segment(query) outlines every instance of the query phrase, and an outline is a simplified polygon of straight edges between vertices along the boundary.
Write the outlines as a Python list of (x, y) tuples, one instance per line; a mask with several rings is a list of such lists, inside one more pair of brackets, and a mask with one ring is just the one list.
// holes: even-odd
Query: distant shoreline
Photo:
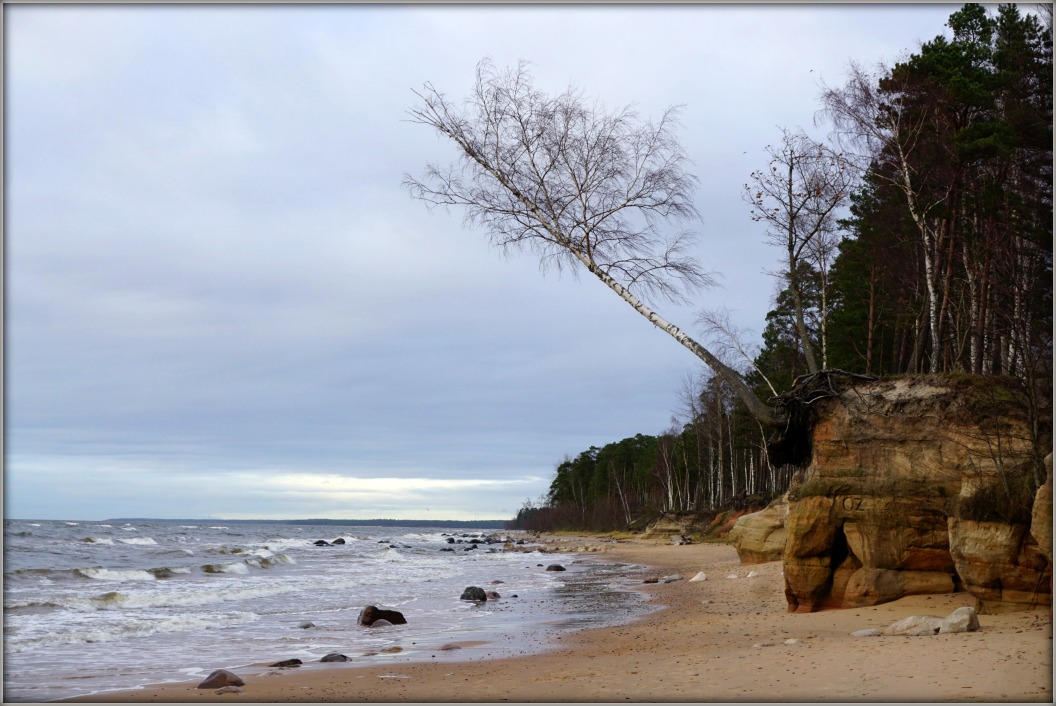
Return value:
[(507, 530), (507, 525), (513, 520), (505, 519), (467, 520), (450, 520), (344, 519), (235, 519), (213, 518), (150, 518), (146, 517), (110, 518), (101, 520), (20, 518), (4, 517), (5, 523), (18, 522), (50, 522), (101, 523), (161, 523), (208, 524), (224, 523), (229, 524), (262, 524), (307, 525), (362, 526), (389, 527), (421, 527)]
[(114, 518), (97, 521), (110, 523), (114, 522), (167, 523), (192, 523), (201, 524), (210, 523), (249, 524), (317, 525), (375, 526), (424, 527), (490, 529), (505, 529), (510, 520), (495, 519), (489, 520), (408, 520), (386, 519), (291, 519), (283, 520), (261, 519), (226, 519), (208, 518), (174, 519), (135, 517), (131, 518)]

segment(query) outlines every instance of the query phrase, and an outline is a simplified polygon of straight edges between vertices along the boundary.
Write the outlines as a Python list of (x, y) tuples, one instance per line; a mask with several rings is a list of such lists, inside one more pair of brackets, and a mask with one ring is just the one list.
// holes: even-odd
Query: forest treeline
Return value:
[[(781, 288), (765, 321), (759, 348), (746, 343), (722, 312), (704, 312), (699, 323), (760, 399), (774, 398), (802, 375), (832, 368), (869, 376), (959, 373), (1005, 376), (1021, 383), (1031, 404), (1052, 373), (1052, 57), (1051, 4), (1044, 20), (1004, 4), (992, 14), (979, 5), (966, 5), (948, 18), (952, 37), (940, 35), (894, 66), (868, 71), (852, 63), (846, 85), (822, 90), (817, 121), (832, 130), (826, 142), (815, 142), (800, 131), (784, 131), (780, 143), (767, 149), (771, 161), (745, 182), (746, 216), (765, 225), (767, 239), (778, 248)], [(562, 459), (546, 496), (524, 504), (512, 526), (527, 529), (612, 529), (630, 526), (663, 512), (698, 512), (783, 494), (794, 469), (772, 464), (766, 449), (771, 430), (755, 420), (725, 380), (705, 372), (685, 383), (671, 428), (655, 436), (640, 434)]]

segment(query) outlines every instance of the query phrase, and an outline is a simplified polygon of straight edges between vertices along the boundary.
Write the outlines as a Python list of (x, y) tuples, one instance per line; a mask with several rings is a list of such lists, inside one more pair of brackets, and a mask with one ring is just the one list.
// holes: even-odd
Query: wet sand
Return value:
[[(743, 701), (858, 702), (910, 701), (1051, 702), (1053, 693), (1052, 606), (1034, 611), (981, 616), (979, 632), (921, 637), (850, 637), (855, 630), (880, 628), (909, 615), (943, 616), (975, 601), (966, 593), (908, 597), (876, 607), (803, 614), (787, 614), (780, 562), (741, 566), (732, 546), (722, 544), (672, 545), (656, 540), (635, 539), (606, 542), (588, 537), (547, 537), (549, 545), (568, 552), (584, 545), (599, 546), (603, 559), (652, 566), (657, 577), (679, 572), (685, 580), (643, 586), (663, 608), (625, 626), (587, 629), (560, 635), (550, 652), (494, 659), (487, 644), (464, 643), (455, 660), (447, 659), (358, 667), (341, 664), (315, 664), (293, 669), (268, 669), (263, 665), (235, 671), (246, 681), (242, 693), (217, 694), (194, 683), (170, 684), (80, 698), (70, 701), (122, 703), (187, 702), (731, 702)], [(707, 573), (706, 582), (688, 582), (699, 571)]]

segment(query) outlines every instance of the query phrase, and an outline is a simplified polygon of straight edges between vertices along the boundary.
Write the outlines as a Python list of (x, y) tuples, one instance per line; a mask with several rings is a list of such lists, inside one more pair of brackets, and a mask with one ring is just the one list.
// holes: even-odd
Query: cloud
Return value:
[[(514, 513), (524, 497), (538, 497), (563, 454), (668, 426), (683, 375), (698, 368), (696, 360), (591, 278), (541, 272), (531, 254), (500, 255), (478, 230), (462, 228), (460, 213), (416, 204), (399, 186), (403, 174), (456, 157), (442, 139), (406, 119), (416, 89), (429, 80), (456, 99), (470, 90), (476, 62), (488, 55), (500, 66), (529, 58), (540, 87), (556, 92), (573, 82), (611, 108), (634, 102), (645, 116), (684, 102), (682, 139), (701, 179), (699, 257), (723, 282), (685, 306), (663, 306), (663, 314), (692, 333), (698, 307), (724, 305), (737, 311), (738, 325), (759, 332), (771, 300), (773, 258), (740, 198), (740, 187), (781, 125), (811, 124), (819, 74), (837, 82), (846, 60), (888, 57), (940, 32), (948, 9), (903, 7), (555, 6), (19, 6), (6, 7), (5, 380), (8, 511), (17, 515), (67, 517), (233, 513), (275, 517), (308, 509), (271, 480), (334, 474), (363, 489), (363, 479), (396, 478), (409, 505), (390, 495), (377, 507), (406, 518), (422, 511), (423, 487), (435, 513)], [(370, 510), (331, 503), (332, 513)]]

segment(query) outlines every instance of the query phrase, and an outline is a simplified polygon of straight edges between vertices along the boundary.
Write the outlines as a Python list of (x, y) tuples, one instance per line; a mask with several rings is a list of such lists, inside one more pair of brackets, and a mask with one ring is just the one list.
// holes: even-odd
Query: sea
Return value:
[[(151, 521), (46, 521), (4, 520), (3, 592), (3, 694), (5, 702), (40, 702), (161, 683), (197, 681), (216, 669), (262, 671), (269, 663), (296, 658), (308, 665), (335, 651), (348, 657), (352, 666), (435, 660), (466, 661), (546, 650), (560, 634), (586, 627), (624, 623), (654, 609), (640, 590), (642, 567), (605, 562), (604, 556), (541, 553), (528, 534), (505, 530), (422, 527)], [(408, 624), (381, 628), (361, 627), (356, 620), (365, 604), (402, 612)], [(501, 598), (481, 603), (459, 600), (469, 585), (496, 591)], [(558, 563), (567, 571), (545, 570)]]

